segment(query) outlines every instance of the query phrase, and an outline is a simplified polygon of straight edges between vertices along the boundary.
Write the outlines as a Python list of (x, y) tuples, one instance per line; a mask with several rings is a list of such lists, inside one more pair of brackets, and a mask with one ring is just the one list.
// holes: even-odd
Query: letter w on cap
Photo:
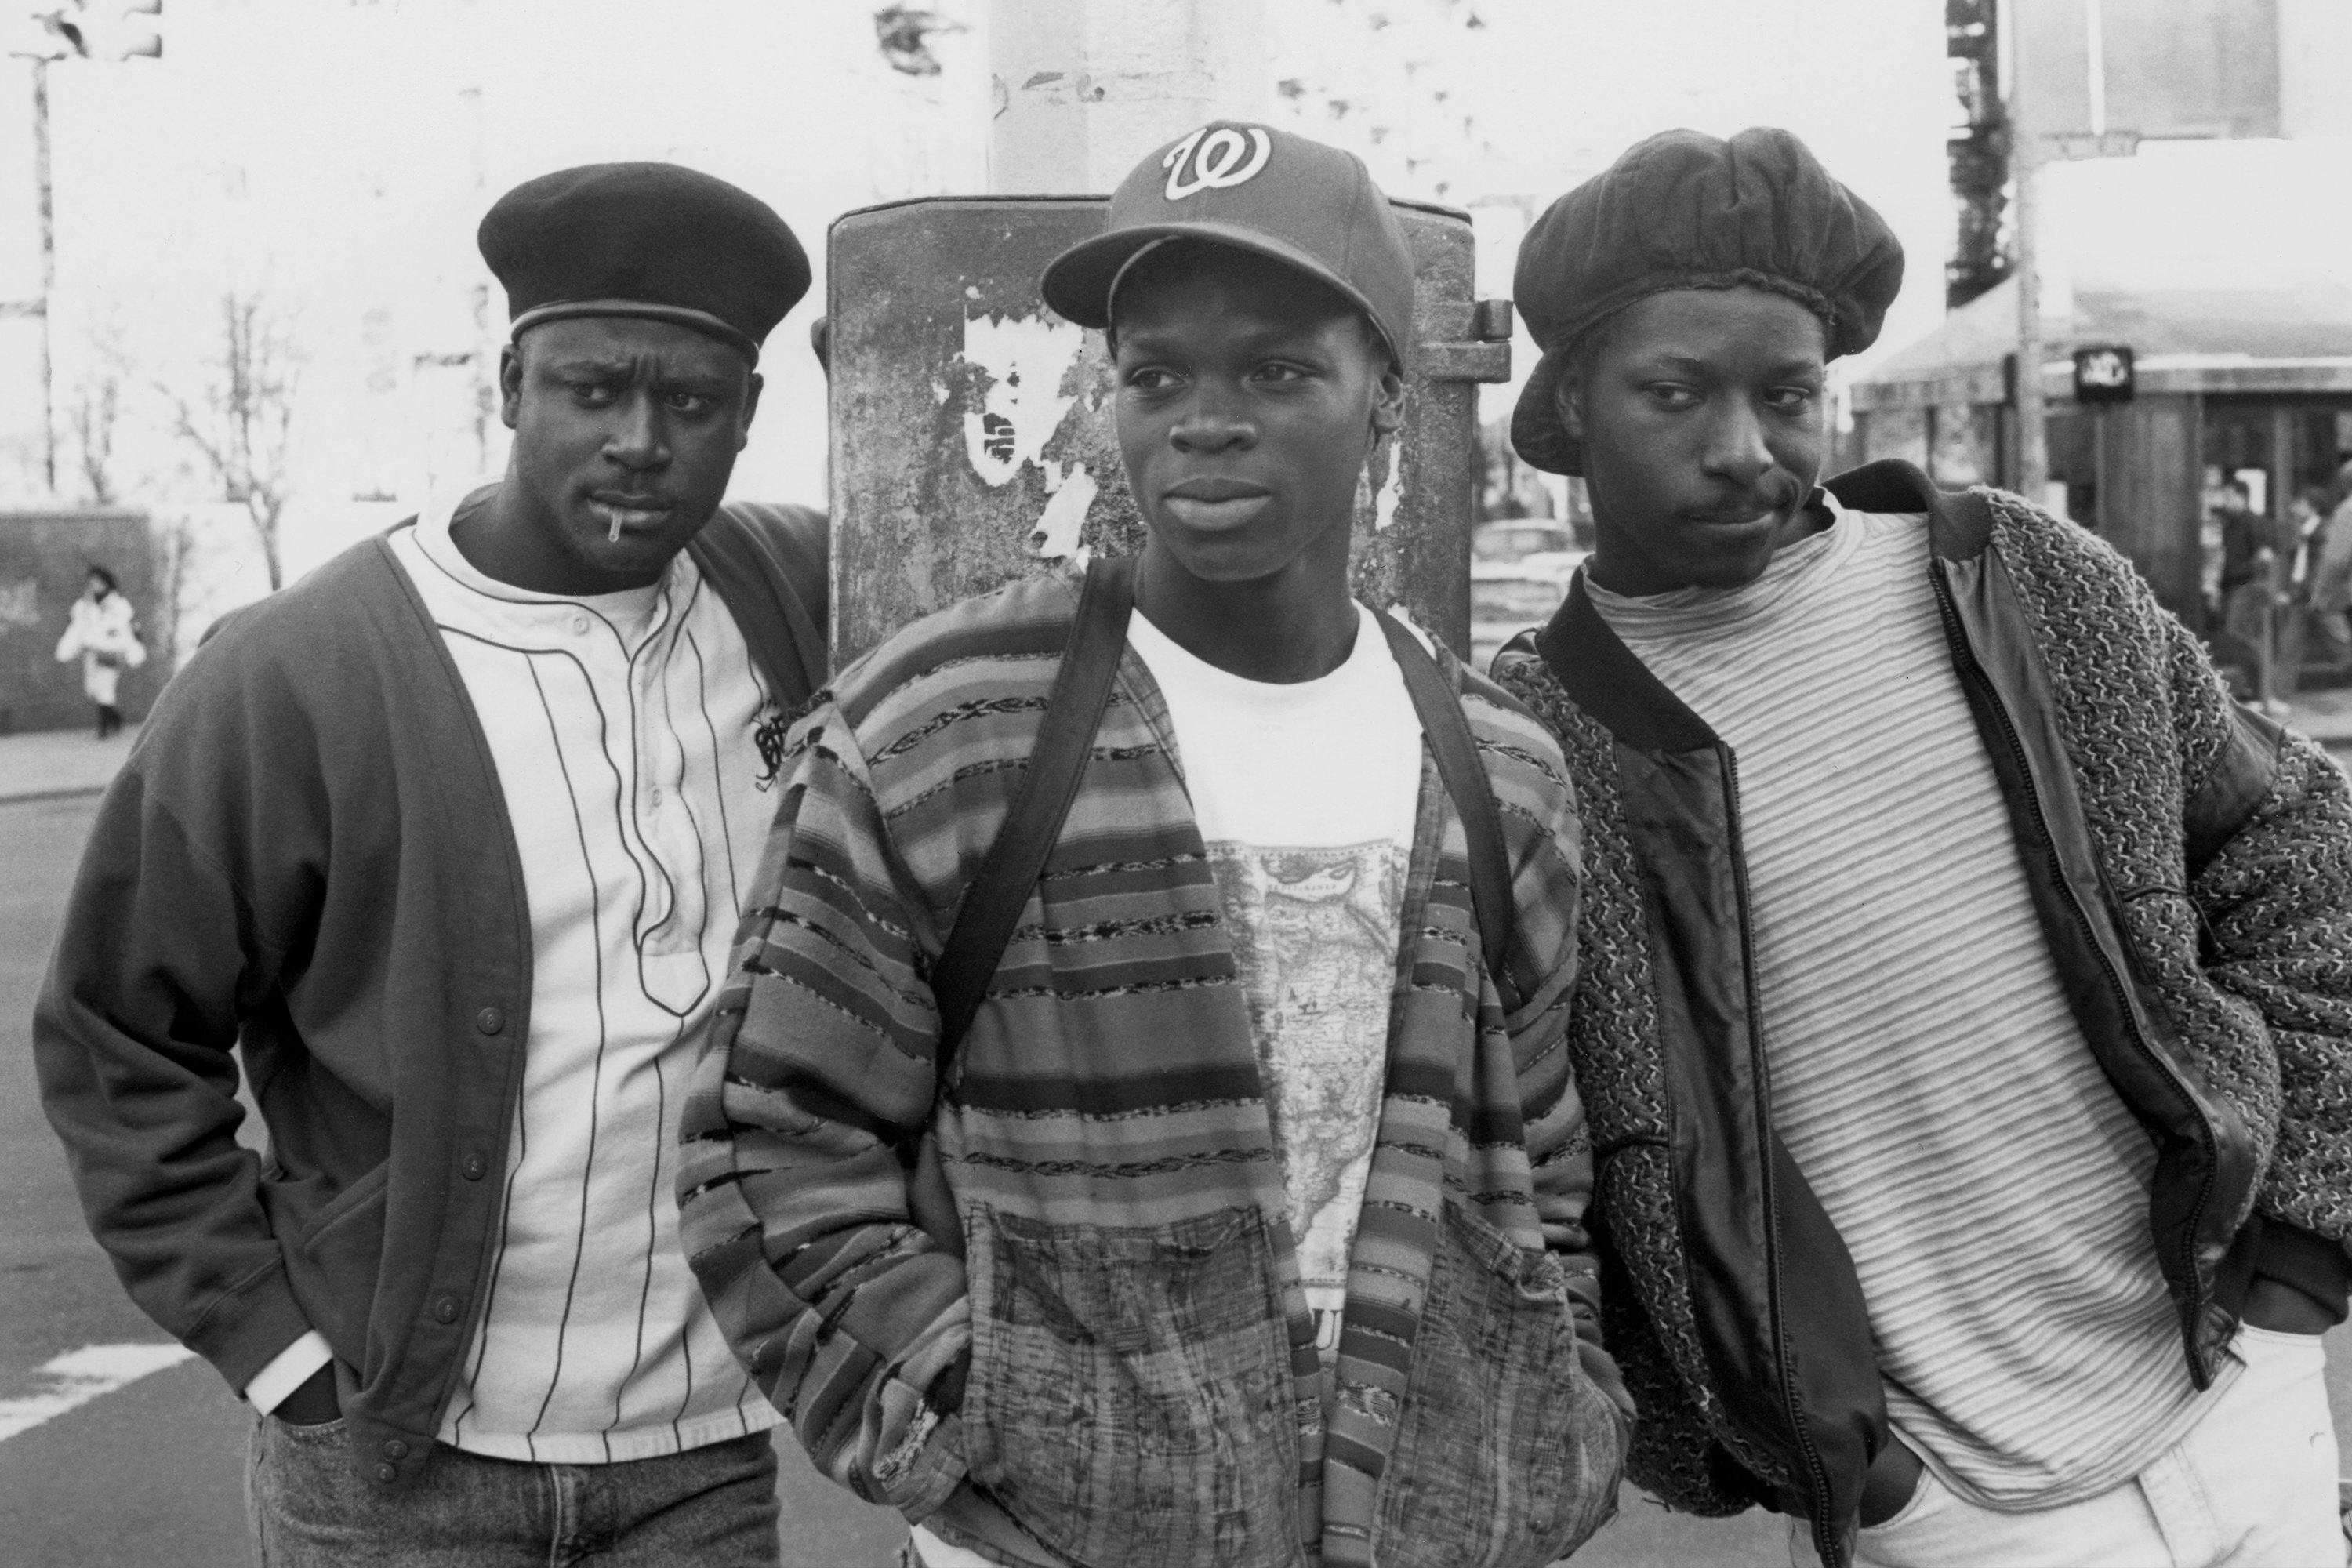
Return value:
[(1246, 128), (1246, 141), (1242, 131), (1231, 127), (1203, 128), (1181, 140), (1163, 158), (1162, 164), (1171, 171), (1165, 189), (1167, 200), (1178, 201), (1205, 189), (1238, 186), (1263, 171), (1270, 156), (1271, 140), (1263, 128)]

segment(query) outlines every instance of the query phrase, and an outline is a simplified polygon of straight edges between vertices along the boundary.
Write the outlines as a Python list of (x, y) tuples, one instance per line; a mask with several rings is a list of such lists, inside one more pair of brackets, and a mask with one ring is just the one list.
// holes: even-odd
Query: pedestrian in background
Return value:
[(1116, 433), (1150, 539), (1140, 557), (1094, 562), (1082, 582), (1034, 577), (918, 621), (844, 672), (792, 737), (787, 786), (717, 1036), (685, 1115), (687, 1245), (730, 1336), (824, 1474), (907, 1515), (921, 1568), (1549, 1565), (1612, 1512), (1628, 1407), (1595, 1324), (1589, 1143), (1561, 1037), (1577, 924), (1579, 830), (1558, 752), (1514, 702), (1348, 587), (1354, 502), (1369, 458), (1400, 425), (1413, 312), (1413, 265), (1395, 214), (1354, 156), (1265, 126), (1216, 123), (1148, 155), (1112, 196), (1108, 230), (1054, 261), (1041, 291), (1063, 319), (1106, 330), (1116, 374)]
[(119, 703), (120, 678), (124, 669), (140, 668), (146, 660), (146, 647), (139, 636), (135, 610), (109, 569), (94, 563), (88, 568), (85, 592), (71, 604), (67, 628), (54, 656), (60, 663), (80, 658), (83, 689), (96, 708), (96, 738), (103, 742), (121, 731), (122, 721)]
[[(65, 1141), (90, 1224), (137, 1302), (254, 1406), (247, 1492), (266, 1568), (423, 1563), (498, 1568), (595, 1555), (614, 1563), (772, 1564), (778, 1557), (771, 1407), (730, 1354), (677, 1245), (674, 1174), (680, 1093), (706, 1038), (773, 801), (761, 756), (824, 669), (824, 520), (801, 509), (719, 503), (760, 400), (759, 344), (809, 286), (808, 263), (785, 223), (749, 193), (674, 164), (623, 163), (564, 170), (511, 190), (484, 217), (478, 239), (512, 316), (499, 379), (512, 451), (505, 478), (362, 543), (217, 627), (164, 692), (99, 811), (34, 1024), (45, 1110)], [(240, 1067), (268, 1133), (260, 1155), (238, 1143)]]
[(2284, 717), (2287, 710), (2280, 696), (2280, 637), (2284, 582), (2294, 557), (2298, 542), (2291, 522), (2253, 510), (2249, 486), (2234, 477), (2221, 485), (2215, 517), (2221, 534), (2218, 632), (2214, 640), (2224, 663), (2244, 669), (2249, 697), (2273, 717)]
[(2346, 624), (2345, 612), (2352, 606), (2352, 460), (2340, 467), (2332, 488), (2332, 503), (2325, 521), (2312, 540), (2309, 606), (2312, 620), (2331, 647), (2330, 663), (2352, 660), (2352, 626)]
[(2345, 1317), (2352, 1228), (2352, 805), (2345, 775), (2315, 744), (2235, 704), (2200, 644), (2096, 535), (2007, 493), (1941, 493), (1907, 463), (1878, 463), (1821, 485), (1827, 361), (1873, 341), (1903, 269), (1893, 233), (1787, 132), (1752, 129), (1729, 140), (1667, 132), (1554, 204), (1521, 243), (1514, 296), (1544, 354), (1515, 412), (1514, 444), (1536, 466), (1586, 478), (1597, 542), (1556, 618), (1499, 656), (1496, 674), (1561, 740), (1585, 819), (1584, 943), (1569, 1038), (1599, 1154), (1605, 1325), (1641, 1412), (1628, 1470), (1673, 1506), (1714, 1514), (1759, 1503), (1795, 1515), (1798, 1560), (1930, 1568), (2163, 1564), (2291, 1568), (2345, 1561), (2320, 1332)]

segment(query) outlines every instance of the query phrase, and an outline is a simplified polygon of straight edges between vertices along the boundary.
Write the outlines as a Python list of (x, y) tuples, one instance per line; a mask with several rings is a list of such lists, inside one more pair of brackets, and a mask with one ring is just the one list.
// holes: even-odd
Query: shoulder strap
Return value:
[(1492, 789), (1456, 690), (1448, 683), (1426, 647), (1385, 610), (1370, 606), (1402, 672), (1418, 718), (1434, 754), (1440, 776), (1463, 823), (1470, 869), (1474, 910), (1486, 965), (1507, 1010), (1516, 1007), (1519, 995), (1507, 971), (1514, 947), (1516, 921), (1507, 849)]
[(941, 1025), (934, 1073), (942, 1081), (976, 1013), (1075, 798), (1120, 661), (1133, 595), (1133, 558), (1097, 559), (1087, 568), (1076, 613), (1025, 773), (1005, 817), (964, 897), (954, 925), (932, 972), (931, 985)]
[(753, 659), (766, 677), (783, 711), (799, 710), (824, 681), (827, 674), (826, 612), (828, 529), (824, 514), (801, 506), (732, 502), (721, 506), (686, 548), (710, 586), (726, 603)]

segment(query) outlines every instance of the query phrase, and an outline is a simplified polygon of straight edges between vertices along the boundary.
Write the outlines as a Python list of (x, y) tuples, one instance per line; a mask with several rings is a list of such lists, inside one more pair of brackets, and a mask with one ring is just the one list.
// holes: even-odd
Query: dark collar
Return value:
[(1669, 689), (1622, 642), (1593, 606), (1585, 590), (1586, 571), (1579, 568), (1559, 610), (1537, 635), (1536, 643), (1545, 663), (1572, 701), (1624, 743), (1647, 751), (1677, 752), (1711, 748), (1719, 742), (1712, 730)]
[(1982, 553), (1990, 542), (1992, 517), (1979, 492), (1954, 494), (1938, 490), (1916, 466), (1899, 459), (1885, 459), (1845, 472), (1828, 480), (1824, 488), (1844, 506), (1862, 511), (1899, 513), (1924, 512), (1929, 517), (1931, 551), (1942, 561), (1970, 561)]

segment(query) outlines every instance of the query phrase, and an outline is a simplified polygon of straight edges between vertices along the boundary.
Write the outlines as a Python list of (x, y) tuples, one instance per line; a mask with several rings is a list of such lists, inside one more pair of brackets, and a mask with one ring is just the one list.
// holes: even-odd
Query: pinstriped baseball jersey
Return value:
[(446, 510), (394, 533), (390, 543), (437, 623), (485, 729), (520, 856), (532, 929), (532, 987), (524, 1085), (512, 1131), (495, 1272), (440, 1437), (467, 1451), (544, 1463), (599, 1463), (671, 1453), (762, 1429), (778, 1417), (730, 1352), (678, 1247), (674, 1180), (678, 1096), (702, 1043), (772, 809), (752, 731), (770, 703), (731, 616), (684, 553), (644, 589), (578, 599), (530, 594), (484, 577), (457, 551)]

